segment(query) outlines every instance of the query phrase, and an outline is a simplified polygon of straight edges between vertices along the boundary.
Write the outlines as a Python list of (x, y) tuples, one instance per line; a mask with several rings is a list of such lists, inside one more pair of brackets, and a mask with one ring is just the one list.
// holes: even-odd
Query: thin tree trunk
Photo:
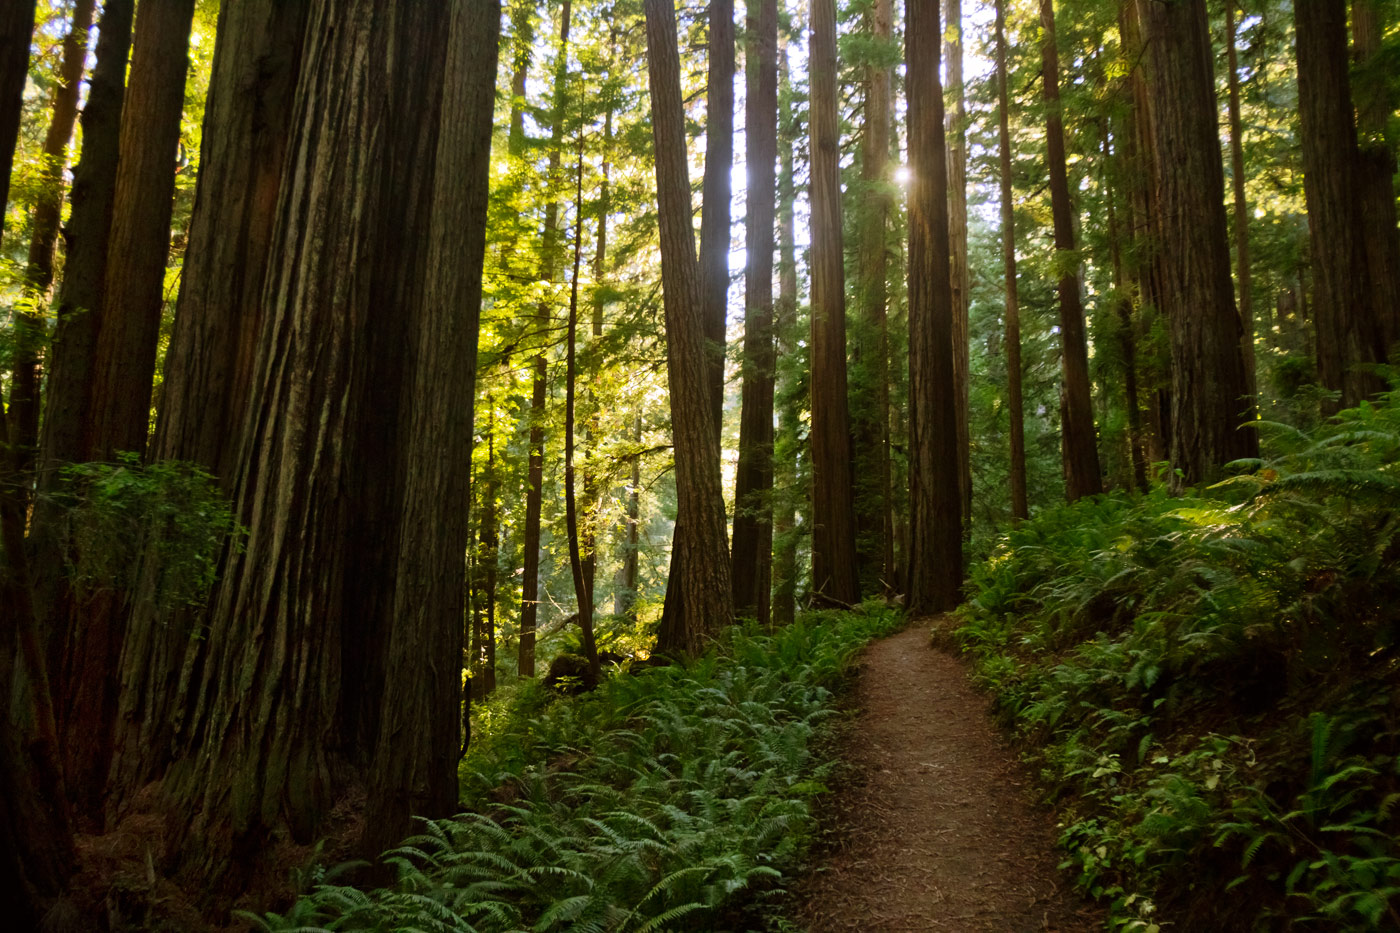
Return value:
[(717, 444), (722, 430), (725, 368), (726, 321), (731, 212), (731, 170), (733, 161), (735, 45), (733, 0), (710, 0), (707, 96), (705, 131), (706, 147), (703, 184), (699, 263), (704, 311), (708, 382), (714, 416), (713, 423)]
[(42, 307), (52, 286), (55, 251), (64, 197), (64, 176), (68, 163), (68, 148), (77, 118), (80, 86), (87, 54), (87, 46), (96, 0), (78, 0), (74, 7), (69, 29), (62, 44), (62, 61), (52, 99), (52, 115), (43, 145), (40, 188), (35, 209), (25, 272), (25, 290), (31, 305), (16, 316), (14, 363), (10, 392), (11, 445), (15, 448), (17, 469), (27, 471), (33, 463), (38, 439), (41, 375), (40, 353), (46, 334)]
[[(618, 614), (634, 620), (639, 577), (640, 487), (641, 482), (640, 465), (640, 454), (632, 458), (627, 510), (627, 547), (623, 565), (623, 600), (618, 607)], [(642, 437), (642, 419), (638, 414), (635, 419), (633, 441), (640, 448)]]
[(777, 0), (749, 0), (748, 37), (745, 59), (747, 85), (745, 118), (747, 174), (746, 250), (747, 256), (742, 404), (732, 546), (735, 614), (754, 618), (764, 625), (769, 624), (772, 557), (773, 424), (776, 353), (773, 322), (773, 270), (777, 135)]
[(1392, 87), (1381, 52), (1381, 43), (1384, 25), (1380, 19), (1377, 0), (1352, 0), (1352, 39), (1357, 78), (1352, 90), (1359, 133), (1359, 163), (1357, 185), (1374, 305), (1378, 313), (1383, 348), (1388, 354), (1400, 336), (1400, 229), (1397, 225), (1396, 193), (1394, 186), (1396, 162), (1392, 141), (1386, 137), (1389, 121), (1396, 108)]
[[(862, 587), (888, 592), (892, 580), (889, 487), (889, 357), (887, 311), (887, 231), (891, 202), (888, 173), (892, 73), (888, 66), (866, 66), (864, 77), (864, 112), (861, 160), (864, 194), (857, 207), (858, 229), (857, 301), (860, 315), (851, 356), (861, 375), (853, 379), (851, 409), (857, 549)], [(868, 8), (871, 38), (882, 45), (892, 40), (892, 15), (891, 0), (878, 0)]]
[(906, 0), (906, 38), (909, 145), (911, 177), (909, 200), (909, 244), (910, 512), (911, 530), (907, 608), (916, 616), (952, 609), (958, 601), (962, 577), (961, 493), (957, 465), (956, 387), (953, 376), (953, 300), (949, 257), (947, 175), (942, 87), (939, 78), (939, 16), (937, 4)]
[[(775, 404), (778, 408), (778, 436), (775, 440), (774, 483), (776, 502), (774, 511), (773, 602), (771, 614), (774, 625), (790, 624), (795, 618), (798, 571), (798, 555), (796, 502), (798, 481), (795, 456), (776, 456), (779, 443), (791, 452), (797, 447), (801, 416), (793, 402), (797, 392), (792, 368), (788, 367), (776, 374)], [(774, 309), (774, 324), (780, 359), (791, 359), (796, 353), (798, 282), (795, 239), (795, 190), (794, 149), (796, 143), (787, 57), (784, 49), (779, 57), (782, 92), (779, 97), (779, 150), (780, 168), (777, 188), (779, 292)], [(786, 401), (782, 406), (776, 405), (778, 396)]]
[[(524, 558), (518, 668), (521, 677), (533, 677), (535, 673), (535, 648), (539, 600), (539, 564), (545, 431), (543, 423), (547, 392), (547, 370), (546, 351), (542, 348), (532, 362), (534, 372), (530, 416), (530, 434), (524, 539)], [(548, 182), (551, 200), (546, 204), (541, 263), (541, 280), (552, 283), (557, 269), (558, 206), (554, 194), (560, 169), (563, 125), (563, 107), (566, 97), (567, 59), (571, 21), (571, 0), (563, 0), (555, 76), (553, 121)], [(545, 341), (550, 322), (549, 305), (543, 300), (538, 307), (537, 320), (540, 341)]]
[(195, 0), (160, 0), (143, 4), (138, 12), (127, 96), (122, 118), (121, 145), (108, 258), (94, 362), (92, 450), (101, 458), (110, 458), (116, 451), (130, 451), (144, 456), (150, 423), (151, 393), (156, 361), (175, 182), (175, 159), (178, 148), (190, 36)]
[(1009, 101), (1004, 14), (1005, 0), (996, 0), (995, 25), (998, 106), (1000, 185), (1005, 305), (1004, 320), (1007, 361), (1011, 508), (1013, 520), (1028, 519), (1021, 347), (1015, 245), (1014, 204), (1012, 198), (1012, 165), (1009, 126)]
[(953, 302), (953, 362), (957, 407), (958, 471), (962, 500), (962, 518), (966, 532), (970, 532), (972, 493), (970, 450), (970, 347), (969, 338), (970, 282), (968, 255), (967, 182), (967, 138), (963, 63), (962, 0), (943, 0), (945, 29), (943, 53), (947, 79), (946, 89), (953, 105), (945, 116), (948, 151), (949, 195), (949, 224)]
[(811, 375), (811, 452), (813, 476), (813, 593), (818, 600), (836, 606), (852, 606), (860, 600), (853, 500), (853, 482), (846, 363), (847, 359), (840, 181), (840, 126), (837, 108), (837, 49), (835, 0), (813, 0), (811, 7), (809, 63), (811, 87), (810, 141), (811, 161)]
[(1108, 174), (1114, 161), (1108, 125), (1105, 121), (1102, 136), (1102, 153), (1105, 176), (1102, 181), (1106, 202), (1111, 264), (1115, 291), (1114, 307), (1118, 323), (1118, 339), (1124, 382), (1124, 402), (1128, 419), (1127, 441), (1133, 488), (1143, 492), (1147, 491), (1146, 463), (1143, 455), (1141, 413), (1139, 406), (1139, 388), (1132, 287), (1127, 277), (1122, 256), (1121, 234), (1116, 206), (1117, 192), (1109, 182)]
[(1244, 361), (1249, 395), (1254, 396), (1257, 392), (1251, 262), (1248, 241), (1248, 205), (1245, 190), (1245, 168), (1243, 150), (1235, 11), (1236, 0), (1225, 0), (1225, 12), (1228, 82), (1228, 112), (1231, 142), (1231, 162), (1236, 272), (1239, 293), (1238, 306), (1242, 329), (1241, 351)]
[(718, 436), (714, 428), (704, 335), (704, 312), (695, 253), (675, 15), (671, 0), (645, 0), (649, 79), (657, 181), (669, 382), (676, 468), (677, 528), (673, 543), (671, 576), (657, 643), (659, 651), (690, 654), (699, 650), (712, 634), (733, 622), (733, 605), (722, 490)]
[(1257, 435), (1241, 423), (1250, 420), (1247, 381), (1240, 349), (1241, 327), (1234, 300), (1223, 194), (1224, 185), (1207, 15), (1204, 0), (1162, 4), (1137, 0), (1150, 56), (1151, 113), (1156, 160), (1163, 303), (1170, 329), (1172, 353), (1171, 456), (1175, 486), (1189, 486), (1213, 478), (1227, 461), (1258, 455)]
[(1061, 414), (1062, 443), (1066, 496), (1070, 501), (1102, 492), (1102, 487), (1090, 393), (1086, 334), (1079, 279), (1074, 264), (1075, 236), (1067, 173), (1063, 126), (1060, 106), (1058, 54), (1056, 46), (1053, 0), (1039, 0), (1042, 26), (1043, 89), (1047, 110), (1047, 157), (1057, 263), (1060, 267), (1057, 286), (1063, 380)]
[[(37, 4), (36, 0), (13, 0), (0, 13), (0, 168), (3, 172), (3, 186), (0, 190), (7, 202), (14, 155), (22, 120), (24, 91), (27, 79)], [(3, 210), (0, 210), (0, 242), (3, 242), (4, 224)]]

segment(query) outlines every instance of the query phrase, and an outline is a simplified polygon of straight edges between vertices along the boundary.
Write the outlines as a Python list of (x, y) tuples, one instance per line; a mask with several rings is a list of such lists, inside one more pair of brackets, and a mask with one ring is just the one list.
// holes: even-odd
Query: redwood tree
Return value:
[(731, 170), (733, 161), (735, 44), (733, 0), (710, 0), (707, 95), (705, 126), (706, 149), (702, 193), (702, 214), (699, 251), (699, 272), (701, 279), (701, 299), (704, 305), (708, 381), (714, 415), (713, 426), (718, 440), (722, 425), (725, 367), (726, 321), (731, 210)]
[[(37, 0), (17, 0), (7, 4), (0, 16), (0, 169), (3, 173), (3, 186), (0, 190), (7, 200), (14, 153), (21, 124), (23, 109), (23, 95), (28, 71)], [(3, 237), (3, 216), (0, 216), (0, 237)]]
[(675, 14), (671, 0), (645, 0), (648, 60), (661, 241), (662, 281), (678, 508), (668, 589), (658, 640), (659, 650), (686, 653), (697, 651), (709, 636), (732, 621), (733, 611), (728, 548), (720, 476), (720, 453), (709, 389), (702, 302), (695, 250)]
[(906, 0), (906, 43), (911, 181), (909, 197), (910, 461), (911, 538), (906, 602), (911, 613), (924, 614), (948, 610), (957, 605), (962, 575), (961, 493), (957, 465), (956, 399), (953, 372), (953, 300), (950, 277), (946, 165), (942, 94), (939, 76), (939, 17), (937, 4)]
[(1005, 0), (995, 0), (995, 49), (997, 81), (999, 145), (999, 181), (1000, 187), (1005, 306), (1004, 320), (1007, 361), (1011, 511), (1013, 519), (1027, 519), (1028, 515), (1019, 306), (1015, 244), (1014, 204), (1012, 198), (1012, 165), (1009, 126), (1009, 97), (1004, 14)]

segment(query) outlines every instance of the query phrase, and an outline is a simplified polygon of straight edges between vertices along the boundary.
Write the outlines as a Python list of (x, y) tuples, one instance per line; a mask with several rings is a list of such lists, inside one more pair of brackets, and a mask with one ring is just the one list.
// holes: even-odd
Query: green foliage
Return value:
[(133, 455), (125, 454), (114, 463), (96, 462), (77, 464), (64, 468), (62, 490), (52, 500), (60, 509), (60, 534), (65, 538), (69, 577), (77, 593), (88, 594), (107, 588), (137, 591), (161, 608), (202, 603), (213, 583), (225, 546), (239, 547), (244, 530), (236, 523), (228, 502), (211, 476), (193, 464), (180, 461), (164, 461), (144, 465)]
[(811, 800), (827, 791), (823, 782), (833, 766), (818, 755), (814, 744), (835, 712), (832, 690), (861, 644), (898, 627), (899, 618), (872, 606), (861, 613), (809, 613), (792, 626), (770, 633), (754, 627), (732, 629), (707, 655), (690, 663), (612, 677), (588, 697), (551, 702), (534, 683), (488, 706), (462, 770), (465, 814), (452, 820), (426, 821), (422, 832), (385, 856), (399, 871), (393, 887), (366, 893), (324, 879), (285, 916), (269, 915), (258, 921), (264, 930), (585, 930), (644, 931), (715, 928), (716, 920), (743, 902), (761, 902), (779, 891), (814, 829)]
[(979, 676), (1025, 741), (1051, 795), (1064, 810), (1062, 841), (1086, 891), (1110, 900), (1125, 929), (1151, 928), (1159, 909), (1219, 927), (1273, 926), (1310, 920), (1333, 929), (1365, 930), (1396, 921), (1400, 897), (1400, 856), (1394, 807), (1400, 799), (1400, 719), (1391, 700), (1400, 684), (1399, 630), (1391, 607), (1400, 591), (1400, 550), (1393, 545), (1400, 522), (1400, 408), (1394, 395), (1345, 411), (1316, 432), (1263, 424), (1269, 460), (1234, 464), (1240, 474), (1211, 489), (1173, 499), (1160, 487), (1141, 497), (1115, 493), (1045, 512), (1008, 532), (988, 559), (975, 566), (958, 638), (976, 659)]

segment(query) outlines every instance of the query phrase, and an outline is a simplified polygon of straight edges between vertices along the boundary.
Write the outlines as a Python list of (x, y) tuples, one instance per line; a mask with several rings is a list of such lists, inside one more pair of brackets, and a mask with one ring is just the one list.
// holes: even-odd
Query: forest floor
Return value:
[(916, 623), (901, 633), (872, 644), (861, 659), (856, 698), (860, 713), (845, 737), (844, 757), (853, 766), (850, 781), (832, 800), (830, 843), (823, 865), (797, 888), (795, 918), (809, 933), (977, 931), (1004, 933), (1102, 930), (1104, 913), (1078, 896), (1057, 867), (1056, 834), (1050, 813), (1032, 801), (1033, 780), (991, 719), (988, 700), (972, 686), (964, 663), (931, 645), (928, 625)]

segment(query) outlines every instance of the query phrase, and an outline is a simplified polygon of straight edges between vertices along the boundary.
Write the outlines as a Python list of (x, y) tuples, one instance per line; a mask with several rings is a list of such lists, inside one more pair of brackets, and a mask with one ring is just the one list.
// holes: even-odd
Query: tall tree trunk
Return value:
[(1373, 299), (1361, 198), (1361, 161), (1352, 106), (1347, 49), (1347, 9), (1345, 0), (1315, 0), (1294, 5), (1298, 66), (1298, 95), (1314, 287), (1318, 372), (1324, 386), (1340, 393), (1340, 407), (1347, 407), (1384, 389), (1384, 382), (1361, 366), (1386, 362), (1384, 335)]
[(121, 149), (94, 366), (92, 450), (102, 459), (120, 450), (144, 454), (146, 448), (173, 207), (175, 160), (178, 149), (194, 0), (159, 0), (141, 5), (137, 18), (128, 90), (122, 118)]
[(1062, 445), (1066, 495), (1070, 501), (1102, 491), (1091, 399), (1084, 315), (1074, 254), (1075, 238), (1068, 180), (1059, 88), (1059, 74), (1053, 0), (1039, 0), (1042, 29), (1043, 91), (1047, 109), (1047, 157), (1057, 263), (1060, 273), (1057, 285), (1063, 382), (1061, 413)]
[[(191, 871), (218, 880), (209, 891), (211, 901), (237, 888), (270, 834), (284, 830), (296, 841), (308, 841), (343, 790), (362, 779), (369, 799), (364, 844), (371, 852), (400, 837), (411, 813), (444, 816), (455, 804), (453, 768), (459, 748), (461, 627), (471, 429), (471, 395), (485, 204), (485, 163), (499, 9), (493, 4), (400, 5), (388, 0), (312, 0), (264, 294), (265, 311), (237, 489), (237, 512), (249, 531), (244, 551), (228, 554), (211, 612), (207, 657), (193, 684), (191, 727), (165, 783), (166, 800), (183, 819), (173, 844)], [(366, 416), (386, 408), (393, 432)], [(358, 658), (378, 651), (377, 665), (362, 665)]]
[[(7, 4), (0, 16), (0, 168), (3, 172), (3, 186), (0, 190), (7, 202), (14, 155), (22, 120), (24, 89), (26, 85), (37, 4), (36, 0), (16, 0)], [(4, 212), (0, 209), (0, 242), (4, 232)]]
[[(623, 564), (623, 584), (622, 595), (616, 606), (617, 614), (634, 620), (639, 578), (640, 510), (640, 486), (641, 482), (640, 463), (641, 458), (639, 454), (631, 458), (631, 473), (627, 499), (627, 544)], [(639, 414), (635, 417), (633, 440), (639, 449), (642, 438), (642, 419)]]
[(956, 389), (953, 377), (953, 300), (949, 257), (947, 175), (942, 88), (939, 77), (939, 16), (937, 4), (906, 0), (906, 43), (909, 150), (912, 177), (909, 198), (909, 250), (910, 508), (911, 534), (907, 600), (908, 610), (917, 616), (952, 609), (958, 601), (962, 577), (961, 493), (957, 463)]
[(96, 0), (78, 0), (74, 7), (69, 30), (63, 42), (59, 80), (53, 91), (51, 120), (43, 143), (40, 189), (35, 209), (25, 272), (25, 291), (31, 303), (30, 310), (19, 312), (16, 324), (13, 373), (10, 390), (11, 445), (16, 449), (18, 470), (27, 471), (33, 463), (38, 436), (41, 374), (40, 351), (46, 335), (42, 305), (48, 297), (53, 280), (54, 258), (64, 196), (64, 176), (68, 162), (68, 148), (77, 118), (80, 86), (87, 54), (87, 46)]
[(1124, 382), (1123, 391), (1128, 424), (1127, 441), (1133, 488), (1143, 492), (1148, 490), (1145, 458), (1143, 454), (1136, 339), (1133, 309), (1133, 294), (1136, 283), (1129, 280), (1122, 255), (1124, 240), (1133, 248), (1132, 236), (1123, 236), (1119, 225), (1116, 201), (1118, 193), (1110, 183), (1108, 176), (1115, 161), (1111, 147), (1109, 126), (1105, 121), (1102, 133), (1102, 153), (1105, 176), (1102, 181), (1106, 200), (1111, 265), (1116, 296), (1113, 303), (1118, 325), (1117, 335)]
[[(526, 498), (522, 593), (518, 669), (521, 677), (533, 677), (535, 673), (535, 654), (539, 596), (539, 564), (545, 431), (543, 423), (547, 392), (547, 371), (546, 350), (542, 347), (532, 361), (533, 375), (530, 417), (530, 446)], [(554, 102), (548, 182), (551, 200), (546, 204), (541, 263), (541, 280), (552, 283), (557, 269), (558, 206), (555, 195), (560, 167), (563, 126), (563, 106), (566, 99), (567, 60), (571, 21), (571, 0), (564, 0), (562, 5), (554, 90)], [(537, 315), (538, 338), (543, 344), (550, 324), (549, 305), (542, 300)]]
[[(889, 361), (887, 307), (887, 229), (891, 203), (888, 172), (892, 71), (886, 65), (867, 65), (864, 76), (864, 118), (861, 154), (863, 194), (857, 209), (858, 239), (858, 281), (856, 295), (860, 315), (851, 356), (860, 375), (853, 379), (851, 412), (854, 470), (853, 477), (858, 560), (862, 588), (888, 591), (893, 579), (889, 459)], [(870, 34), (877, 44), (888, 44), (892, 36), (892, 9), (890, 0), (877, 0), (868, 9)]]
[(1004, 321), (1007, 361), (1011, 508), (1013, 520), (1028, 519), (1021, 347), (1015, 245), (1014, 203), (1012, 197), (1012, 164), (1009, 128), (1009, 101), (1004, 14), (1005, 0), (995, 0), (995, 29), (998, 107), (1000, 186), (1005, 305)]
[(1400, 336), (1400, 230), (1397, 226), (1396, 197), (1394, 178), (1397, 169), (1393, 141), (1387, 138), (1388, 121), (1397, 107), (1381, 49), (1384, 26), (1379, 17), (1380, 8), (1377, 0), (1351, 0), (1353, 55), (1357, 70), (1357, 79), (1352, 89), (1360, 135), (1357, 180), (1366, 250), (1375, 308), (1379, 315), (1383, 349), (1388, 353)]
[(1246, 372), (1240, 350), (1241, 327), (1234, 300), (1223, 194), (1224, 184), (1207, 14), (1204, 0), (1164, 4), (1138, 0), (1150, 58), (1151, 114), (1156, 165), (1163, 303), (1170, 329), (1172, 357), (1171, 456), (1175, 485), (1187, 486), (1211, 479), (1225, 462), (1258, 454), (1257, 435), (1240, 423), (1250, 420)]
[[(293, 99), (309, 0), (258, 0), (222, 6), (203, 136), (201, 167), (175, 319), (165, 370), (165, 386), (151, 458), (193, 461), (214, 474), (226, 495), (234, 494), (236, 466), (253, 379), (255, 358), (263, 317), (262, 295), (291, 125)], [(175, 734), (184, 724), (184, 711), (179, 702), (181, 673), (201, 664), (205, 642), (192, 636), (199, 622), (193, 611), (157, 618), (150, 602), (137, 596), (122, 649), (113, 763), (108, 791), (109, 816), (117, 815), (125, 801), (167, 766)]]
[(733, 605), (720, 469), (720, 449), (714, 426), (704, 338), (704, 312), (695, 253), (675, 15), (672, 0), (644, 0), (661, 240), (662, 277), (678, 507), (668, 593), (658, 638), (658, 649), (665, 652), (695, 653), (712, 634), (733, 622)]
[(707, 99), (705, 128), (706, 150), (703, 182), (699, 264), (704, 315), (708, 381), (717, 444), (722, 430), (725, 369), (726, 321), (731, 211), (731, 171), (733, 159), (735, 46), (733, 0), (710, 0)]
[(593, 583), (585, 569), (586, 556), (581, 546), (577, 499), (575, 494), (574, 439), (576, 420), (577, 377), (576, 354), (578, 323), (579, 276), (581, 268), (583, 220), (583, 149), (580, 143), (575, 204), (576, 220), (574, 238), (574, 251), (566, 339), (566, 387), (564, 483), (566, 515), (566, 525), (571, 573), (573, 579), (582, 645), (592, 679), (596, 684), (599, 673), (599, 664), (593, 625), (594, 602)]
[(117, 174), (128, 55), (131, 47), (134, 0), (104, 0), (95, 60), (81, 117), (82, 147), (80, 159), (73, 173), (69, 222), (64, 226), (65, 266), (56, 301), (56, 322), (41, 434), (41, 473), (44, 485), (52, 485), (60, 464), (90, 459), (91, 386)]
[(967, 178), (967, 138), (963, 63), (962, 0), (943, 0), (945, 30), (943, 53), (947, 79), (946, 89), (952, 105), (945, 116), (948, 151), (949, 195), (949, 224), (953, 305), (953, 362), (957, 408), (958, 470), (962, 501), (962, 518), (965, 528), (970, 530), (972, 495), (972, 482), (970, 452), (970, 346), (969, 339), (970, 279), (968, 257)]
[(810, 138), (811, 164), (811, 374), (811, 451), (813, 475), (813, 592), (818, 600), (835, 606), (853, 605), (861, 599), (856, 555), (850, 428), (847, 405), (846, 342), (840, 175), (840, 126), (837, 108), (837, 53), (835, 0), (812, 0), (809, 60), (811, 91)]
[(773, 424), (776, 351), (773, 322), (773, 270), (777, 140), (777, 0), (749, 0), (745, 69), (747, 84), (745, 122), (747, 174), (746, 250), (747, 256), (742, 402), (732, 548), (732, 569), (735, 613), (769, 624), (772, 557)]
[[(778, 409), (778, 426), (775, 441), (774, 484), (777, 501), (774, 508), (773, 601), (771, 616), (775, 625), (789, 624), (795, 619), (798, 572), (796, 497), (798, 482), (795, 457), (777, 455), (777, 444), (781, 443), (790, 450), (797, 447), (801, 415), (793, 401), (798, 393), (792, 368), (788, 367), (779, 372), (775, 390), (775, 405)], [(792, 112), (790, 83), (787, 56), (784, 48), (779, 55), (781, 93), (779, 99), (779, 150), (780, 168), (777, 188), (779, 292), (774, 308), (774, 324), (780, 359), (792, 359), (796, 353), (798, 293), (799, 288), (795, 240), (795, 185), (794, 154), (797, 132)], [(776, 406), (777, 397), (785, 399), (785, 404)]]
[(1256, 364), (1254, 346), (1254, 323), (1251, 262), (1248, 241), (1248, 205), (1245, 190), (1245, 168), (1243, 150), (1235, 11), (1236, 0), (1225, 0), (1225, 11), (1228, 81), (1228, 113), (1231, 142), (1231, 162), (1236, 270), (1239, 294), (1238, 305), (1242, 329), (1241, 350), (1245, 365), (1248, 389), (1251, 396), (1255, 395), (1257, 390)]

